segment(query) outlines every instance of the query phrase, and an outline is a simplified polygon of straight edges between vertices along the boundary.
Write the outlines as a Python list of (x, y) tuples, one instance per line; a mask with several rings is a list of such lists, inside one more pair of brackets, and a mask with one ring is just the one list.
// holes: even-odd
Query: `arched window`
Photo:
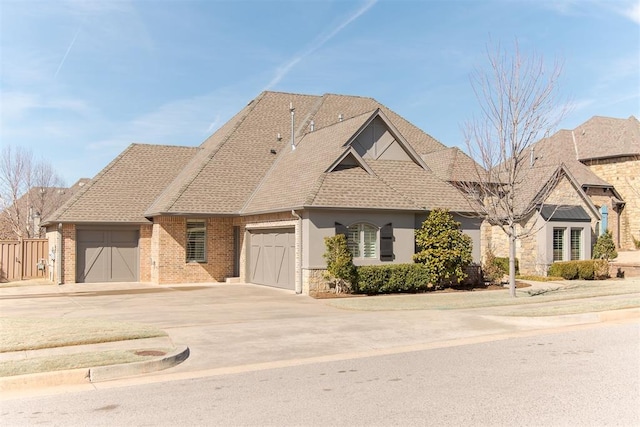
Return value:
[(358, 223), (352, 225), (347, 228), (347, 245), (354, 259), (355, 258), (377, 258), (377, 236), (378, 228), (374, 226), (364, 223)]

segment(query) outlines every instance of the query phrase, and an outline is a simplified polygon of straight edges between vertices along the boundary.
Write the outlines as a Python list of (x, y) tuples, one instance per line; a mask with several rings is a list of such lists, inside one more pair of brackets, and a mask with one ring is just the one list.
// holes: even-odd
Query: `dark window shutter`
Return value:
[(393, 240), (394, 240), (392, 224), (390, 223), (382, 227), (380, 231), (380, 261), (393, 261), (394, 257), (393, 250)]
[(341, 234), (345, 235), (345, 239), (346, 238), (348, 234), (348, 230), (347, 227), (339, 223), (335, 222), (335, 233), (336, 235)]

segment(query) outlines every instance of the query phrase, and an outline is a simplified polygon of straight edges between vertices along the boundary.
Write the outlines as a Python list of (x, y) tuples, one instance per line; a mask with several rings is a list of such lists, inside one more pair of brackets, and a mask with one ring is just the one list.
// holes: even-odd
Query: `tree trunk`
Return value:
[(509, 291), (511, 297), (516, 297), (516, 287), (515, 278), (516, 274), (515, 271), (516, 249), (516, 233), (515, 224), (511, 224), (509, 228), (509, 278)]

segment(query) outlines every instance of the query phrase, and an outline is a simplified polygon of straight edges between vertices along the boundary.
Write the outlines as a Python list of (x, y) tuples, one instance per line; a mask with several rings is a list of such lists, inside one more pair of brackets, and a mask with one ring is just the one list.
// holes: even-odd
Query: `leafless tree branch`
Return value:
[(515, 241), (532, 233), (533, 229), (519, 227), (546, 198), (561, 176), (557, 173), (551, 174), (548, 181), (541, 185), (540, 190), (528, 196), (531, 191), (527, 186), (535, 182), (529, 158), (529, 147), (552, 132), (566, 113), (565, 103), (559, 102), (558, 87), (563, 65), (557, 59), (550, 68), (546, 67), (542, 57), (536, 54), (523, 55), (516, 41), (511, 53), (498, 44), (495, 48), (487, 47), (486, 55), (489, 65), (475, 70), (471, 77), (471, 84), (479, 105), (479, 113), (464, 125), (465, 140), (469, 155), (476, 161), (476, 183), (462, 183), (461, 189), (481, 202), (481, 215), (494, 226), (499, 226), (509, 238), (510, 254), (510, 282), (511, 294), (515, 297)]

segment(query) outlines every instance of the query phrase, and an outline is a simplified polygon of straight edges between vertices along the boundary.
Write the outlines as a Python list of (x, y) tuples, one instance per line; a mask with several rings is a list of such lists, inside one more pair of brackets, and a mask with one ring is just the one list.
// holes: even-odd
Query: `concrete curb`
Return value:
[(0, 393), (6, 393), (31, 389), (75, 385), (88, 384), (163, 370), (177, 365), (189, 357), (190, 351), (187, 346), (180, 346), (161, 358), (139, 362), (103, 366), (92, 368), (82, 368), (12, 376), (0, 378)]
[(640, 319), (640, 308), (627, 308), (629, 309), (610, 310), (597, 313), (599, 321), (601, 322), (618, 321), (632, 319)]
[(5, 377), (0, 378), (0, 393), (5, 393), (15, 391), (38, 388), (52, 387), (82, 384), (90, 384), (89, 368), (77, 368), (79, 369), (64, 370), (21, 375)]
[(185, 360), (189, 357), (190, 351), (187, 346), (183, 346), (177, 348), (172, 352), (158, 359), (147, 361), (102, 366), (89, 369), (89, 382), (97, 382), (152, 372), (163, 370), (177, 365)]

